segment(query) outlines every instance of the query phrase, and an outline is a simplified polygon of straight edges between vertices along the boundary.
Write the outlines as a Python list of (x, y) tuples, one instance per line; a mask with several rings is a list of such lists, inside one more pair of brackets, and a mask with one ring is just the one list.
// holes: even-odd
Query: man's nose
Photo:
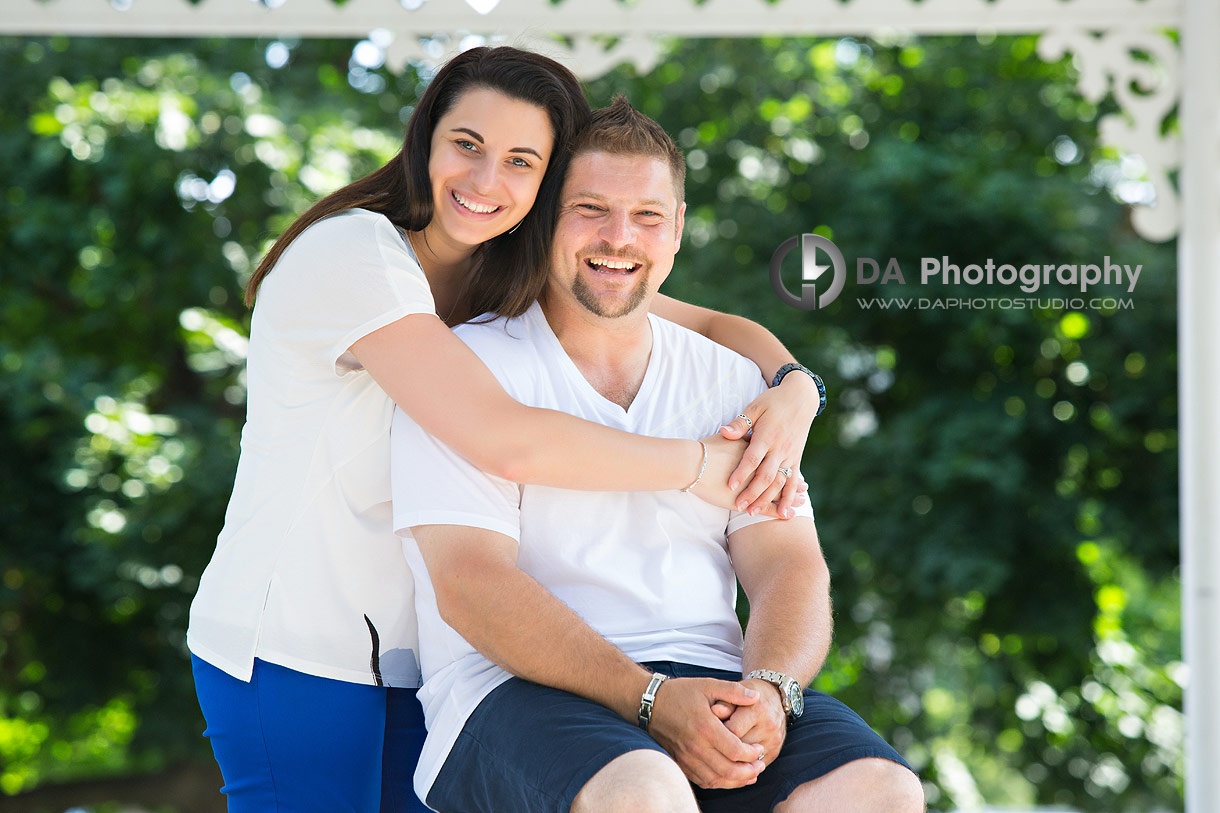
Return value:
[(602, 239), (613, 247), (620, 247), (631, 244), (635, 241), (635, 231), (628, 212), (611, 212), (602, 226), (601, 235)]

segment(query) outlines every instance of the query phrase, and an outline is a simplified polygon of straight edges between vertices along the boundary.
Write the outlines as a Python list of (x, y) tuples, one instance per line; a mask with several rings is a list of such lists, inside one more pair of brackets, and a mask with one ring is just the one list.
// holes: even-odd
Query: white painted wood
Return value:
[(1179, 250), (1178, 301), (1179, 323), (1179, 413), (1181, 558), (1184, 647), (1190, 676), (1185, 698), (1186, 730), (1186, 810), (1190, 813), (1212, 813), (1220, 809), (1220, 600), (1220, 260), (1220, 95), (1215, 92), (1216, 77), (1220, 75), (1220, 4), (1213, 0), (1187, 0), (1182, 30), (1184, 66), (1181, 126), (1184, 167), (1182, 174), (1183, 212)]
[[(547, 0), (351, 0), (339, 7), (330, 0), (272, 0), (273, 9), (253, 0), (205, 0), (195, 5), (181, 0), (6, 0), (0, 17), (0, 34), (56, 34), (75, 35), (364, 37), (374, 29), (386, 29), (394, 38), (386, 51), (387, 65), (397, 72), (409, 61), (437, 64), (456, 53), (467, 34), (477, 34), (494, 43), (507, 42), (550, 54), (588, 80), (627, 60), (645, 74), (661, 59), (657, 36), (865, 35), (893, 31), (929, 34), (1044, 32), (1039, 51), (1050, 60), (1072, 51), (1081, 67), (1081, 93), (1096, 102), (1112, 87), (1124, 113), (1103, 118), (1101, 140), (1143, 157), (1156, 193), (1156, 204), (1133, 207), (1133, 227), (1146, 239), (1170, 240), (1179, 227), (1177, 193), (1168, 174), (1178, 166), (1176, 135), (1161, 136), (1160, 123), (1177, 98), (1176, 48), (1157, 28), (1179, 28), (1184, 0), (922, 0), (781, 0), (711, 0), (697, 7), (691, 0), (649, 0), (628, 6), (617, 0), (569, 0), (554, 6)], [(1139, 47), (1158, 58), (1152, 67), (1130, 56)], [(609, 48), (592, 38), (607, 33), (621, 38)], [(567, 36), (570, 47), (554, 41), (553, 34)], [(447, 46), (426, 41), (442, 34)], [(1132, 80), (1142, 88), (1139, 94), (1128, 89)]]
[(405, 9), (402, 0), (352, 0), (338, 7), (329, 0), (286, 0), (273, 10), (251, 0), (206, 0), (194, 6), (182, 0), (5, 0), (0, 15), (0, 34), (142, 35), (157, 36), (218, 35), (241, 36), (361, 36), (375, 28), (385, 28), (401, 35), (464, 31), (513, 35), (531, 31), (552, 31), (567, 34), (637, 33), (700, 36), (819, 35), (860, 34), (889, 28), (928, 34), (1039, 31), (1050, 25), (1098, 30), (1120, 25), (1147, 28), (1179, 24), (1183, 0), (926, 0), (917, 4), (907, 0), (787, 0), (773, 4), (758, 0), (711, 0), (697, 8), (691, 0), (647, 0), (628, 6), (614, 0), (568, 0), (553, 7), (547, 0), (498, 0), (486, 15), (477, 13), (472, 6), (485, 7), (491, 0), (427, 0), (415, 11)]
[[(1096, 103), (1112, 92), (1120, 107), (1120, 112), (1103, 116), (1099, 123), (1099, 134), (1102, 142), (1139, 155), (1147, 165), (1148, 181), (1155, 187), (1156, 199), (1154, 206), (1140, 205), (1133, 208), (1132, 225), (1140, 235), (1155, 242), (1170, 239), (1177, 233), (1179, 220), (1178, 192), (1168, 174), (1179, 166), (1179, 140), (1176, 133), (1162, 134), (1162, 123), (1179, 99), (1179, 57), (1176, 46), (1168, 36), (1157, 30), (1115, 25), (1098, 34), (1088, 30), (1055, 26), (1039, 38), (1038, 53), (1045, 61), (1059, 59), (1066, 53), (1073, 53), (1079, 74), (1078, 88), (1087, 100)], [(1137, 58), (1138, 51), (1150, 55), (1152, 61)]]

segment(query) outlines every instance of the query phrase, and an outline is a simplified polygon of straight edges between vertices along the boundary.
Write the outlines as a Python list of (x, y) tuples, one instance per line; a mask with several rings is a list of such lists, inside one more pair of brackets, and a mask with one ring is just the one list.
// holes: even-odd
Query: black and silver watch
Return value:
[(804, 707), (803, 698), (803, 689), (796, 680), (782, 673), (764, 669), (756, 669), (747, 674), (744, 679), (759, 679), (775, 685), (780, 694), (782, 706), (790, 724), (803, 714)]

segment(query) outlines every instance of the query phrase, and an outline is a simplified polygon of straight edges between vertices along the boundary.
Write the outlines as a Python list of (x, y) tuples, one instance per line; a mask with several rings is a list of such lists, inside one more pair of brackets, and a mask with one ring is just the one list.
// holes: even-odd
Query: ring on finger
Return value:
[(787, 467), (779, 467), (777, 471), (782, 474), (787, 478), (791, 478), (793, 473), (791, 468)]
[(748, 431), (751, 431), (753, 426), (752, 420), (745, 414), (741, 412), (737, 417), (741, 418), (747, 423), (747, 427)]
[(764, 751), (760, 753), (758, 757), (758, 761), (764, 761), (766, 756), (765, 751)]

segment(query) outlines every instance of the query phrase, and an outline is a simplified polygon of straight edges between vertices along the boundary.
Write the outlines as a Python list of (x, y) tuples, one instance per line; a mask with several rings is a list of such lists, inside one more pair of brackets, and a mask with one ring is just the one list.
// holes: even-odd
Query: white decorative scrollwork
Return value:
[(576, 36), (571, 38), (571, 45), (567, 50), (567, 55), (559, 59), (583, 79), (592, 79), (604, 74), (617, 65), (626, 62), (632, 63), (640, 74), (651, 72), (660, 59), (662, 47), (657, 37), (640, 34), (628, 34), (620, 37), (607, 47), (591, 36)]
[(1038, 52), (1047, 60), (1073, 53), (1080, 68), (1079, 88), (1086, 98), (1096, 103), (1111, 91), (1123, 112), (1102, 117), (1101, 140), (1144, 159), (1156, 204), (1134, 206), (1133, 224), (1138, 233), (1151, 240), (1171, 239), (1178, 230), (1178, 195), (1168, 176), (1179, 164), (1177, 133), (1162, 134), (1162, 123), (1179, 98), (1178, 48), (1161, 30), (1181, 27), (1184, 3), (1210, 4), (1220, 0), (823, 0), (650, 0), (641, 3), (622, 0), (397, 0), (291, 0), (199, 0), (1, 0), (0, 34), (256, 36), (363, 37), (377, 28), (397, 33), (385, 54), (390, 69), (399, 70), (408, 62), (436, 65), (470, 43), (468, 32), (482, 32), (474, 41), (505, 42), (536, 48), (562, 61), (584, 79), (594, 78), (623, 61), (632, 61), (640, 72), (652, 70), (659, 58), (658, 36), (720, 37), (871, 35), (889, 29), (921, 35), (1042, 32)]
[[(548, 38), (512, 37), (497, 34), (475, 37), (476, 41), (491, 44), (507, 43), (527, 48), (548, 55), (566, 66), (582, 79), (595, 79), (619, 64), (630, 61), (641, 74), (651, 72), (661, 57), (661, 45), (657, 38), (643, 34), (628, 34), (617, 37), (608, 43), (601, 37), (574, 35), (563, 40)], [(471, 35), (463, 33), (447, 33), (423, 40), (416, 36), (406, 35), (396, 36), (386, 50), (386, 62), (389, 69), (400, 72), (408, 62), (433, 67), (438, 66), (469, 45)]]
[(1179, 139), (1174, 132), (1163, 132), (1163, 123), (1179, 99), (1179, 58), (1177, 46), (1163, 33), (1142, 28), (1114, 27), (1097, 35), (1080, 29), (1052, 29), (1039, 38), (1038, 53), (1044, 60), (1055, 60), (1071, 52), (1079, 72), (1078, 87), (1085, 99), (1095, 104), (1112, 92), (1120, 108), (1119, 112), (1104, 116), (1098, 125), (1101, 141), (1138, 156), (1145, 162), (1149, 182), (1154, 186), (1156, 199), (1154, 205), (1137, 205), (1133, 207), (1132, 224), (1137, 233), (1149, 240), (1164, 241), (1176, 236), (1179, 225), (1179, 195), (1169, 176), (1180, 164)]

